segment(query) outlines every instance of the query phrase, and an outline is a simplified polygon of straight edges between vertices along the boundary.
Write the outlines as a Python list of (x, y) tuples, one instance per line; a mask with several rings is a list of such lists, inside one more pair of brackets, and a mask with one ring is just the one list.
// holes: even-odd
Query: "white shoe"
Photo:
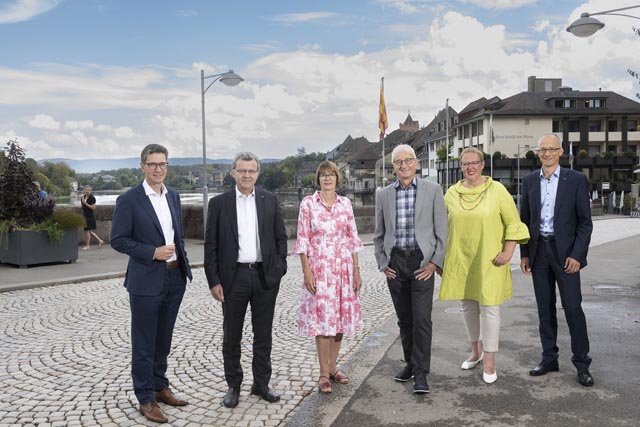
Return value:
[(474, 361), (470, 361), (466, 360), (462, 363), (461, 368), (461, 369), (465, 370), (469, 370), (475, 368), (483, 359), (484, 354), (482, 353), (478, 359), (479, 360)]
[(497, 370), (496, 372), (495, 369), (493, 374), (489, 374), (483, 371), (483, 381), (488, 384), (491, 384), (497, 381), (498, 377), (497, 374)]

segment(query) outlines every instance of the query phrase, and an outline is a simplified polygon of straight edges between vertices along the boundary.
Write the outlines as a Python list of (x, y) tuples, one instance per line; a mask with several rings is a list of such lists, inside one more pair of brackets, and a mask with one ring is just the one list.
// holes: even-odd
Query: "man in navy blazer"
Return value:
[(251, 393), (270, 403), (280, 401), (280, 396), (268, 387), (271, 375), (272, 326), (276, 300), (281, 279), (287, 269), (287, 238), (282, 213), (275, 194), (254, 187), (260, 171), (260, 162), (253, 153), (245, 152), (236, 155), (232, 167), (232, 175), (236, 182), (236, 188), (210, 199), (206, 226), (204, 267), (211, 294), (215, 300), (222, 302), (223, 314), (223, 353), (225, 376), (229, 389), (223, 400), (224, 407), (238, 406), (243, 374), (241, 363), (241, 343), (247, 306), (251, 304), (251, 318), (254, 337), (253, 344), (253, 382)]
[(529, 374), (536, 377), (559, 369), (558, 360), (556, 303), (555, 283), (557, 283), (563, 308), (571, 336), (572, 361), (578, 371), (578, 382), (584, 386), (591, 386), (595, 383), (588, 369), (591, 362), (589, 355), (589, 343), (585, 316), (581, 306), (580, 269), (587, 265), (587, 254), (593, 227), (591, 217), (588, 183), (584, 174), (558, 166), (563, 151), (561, 141), (556, 134), (546, 133), (538, 140), (538, 155), (542, 164), (542, 169), (524, 176), (521, 197), (521, 219), (529, 228), (531, 238), (527, 244), (521, 245), (521, 269), (525, 274), (532, 275), (539, 316), (539, 330), (542, 346), (542, 360)]
[(142, 149), (140, 166), (145, 175), (144, 181), (118, 197), (113, 216), (110, 242), (113, 249), (130, 256), (124, 284), (129, 293), (131, 316), (132, 362), (132, 376), (135, 394), (140, 404), (140, 412), (151, 421), (163, 423), (168, 420), (156, 402), (160, 402), (175, 406), (185, 406), (187, 402), (176, 397), (171, 391), (166, 374), (168, 356), (170, 352), (173, 330), (186, 286), (186, 278), (193, 279), (185, 250), (180, 198), (176, 191), (164, 185), (168, 164), (168, 150), (161, 145), (151, 144)]

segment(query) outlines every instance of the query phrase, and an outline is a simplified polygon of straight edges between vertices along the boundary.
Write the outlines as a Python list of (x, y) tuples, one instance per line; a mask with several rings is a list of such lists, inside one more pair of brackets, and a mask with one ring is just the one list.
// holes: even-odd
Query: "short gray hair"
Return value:
[(395, 159), (396, 155), (399, 151), (407, 150), (412, 152), (411, 153), (415, 159), (416, 155), (414, 149), (410, 145), (406, 144), (398, 144), (393, 150), (391, 155), (391, 159), (392, 161)]
[(559, 148), (560, 147), (562, 147), (562, 141), (561, 139), (556, 133), (552, 132), (549, 132), (545, 133), (538, 139), (537, 144), (539, 146), (544, 138), (549, 137), (547, 136), (555, 137), (556, 141), (557, 140)]
[(254, 154), (250, 152), (241, 152), (235, 155), (232, 166), (232, 168), (234, 171), (236, 168), (237, 163), (239, 160), (244, 161), (255, 161), (257, 164), (257, 168), (259, 172), (260, 168), (260, 161), (258, 157)]
[(168, 159), (168, 150), (164, 146), (157, 144), (149, 144), (142, 150), (141, 155), (141, 163), (146, 163), (146, 158), (147, 160), (148, 155), (158, 153), (164, 154), (167, 159)]

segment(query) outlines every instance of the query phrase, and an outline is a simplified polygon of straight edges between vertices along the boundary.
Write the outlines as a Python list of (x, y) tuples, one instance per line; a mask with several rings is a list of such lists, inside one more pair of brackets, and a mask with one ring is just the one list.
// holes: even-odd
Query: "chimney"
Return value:
[(535, 92), (535, 88), (536, 76), (529, 76), (528, 79), (528, 87), (527, 91), (530, 92)]

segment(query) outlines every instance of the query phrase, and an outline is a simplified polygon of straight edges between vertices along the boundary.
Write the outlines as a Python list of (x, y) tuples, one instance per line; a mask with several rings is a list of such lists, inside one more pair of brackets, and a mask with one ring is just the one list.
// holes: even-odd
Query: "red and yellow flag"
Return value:
[(384, 139), (385, 132), (388, 126), (388, 122), (384, 98), (384, 77), (381, 78), (380, 95), (379, 114), (379, 118), (380, 140)]

